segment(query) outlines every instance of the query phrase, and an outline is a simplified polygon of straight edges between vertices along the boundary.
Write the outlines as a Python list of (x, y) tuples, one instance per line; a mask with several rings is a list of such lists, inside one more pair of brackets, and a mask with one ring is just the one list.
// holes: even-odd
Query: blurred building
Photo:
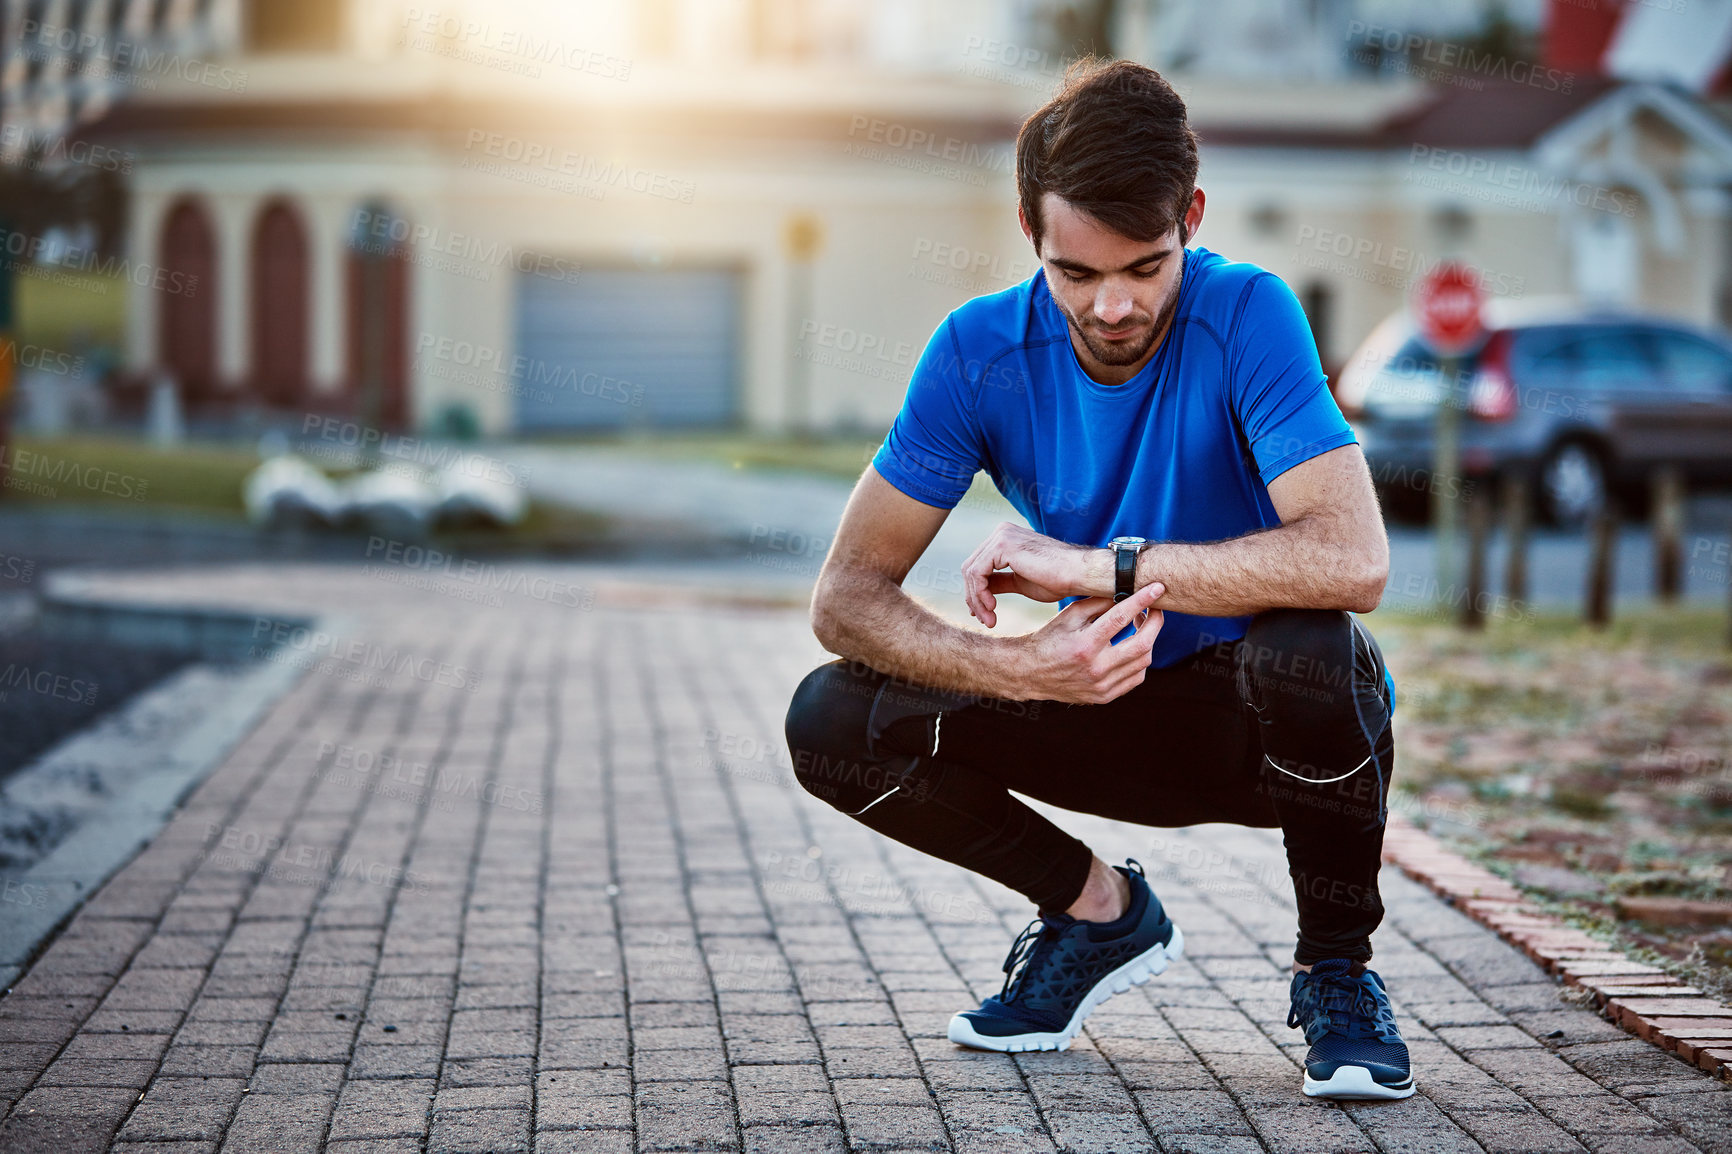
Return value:
[[(599, 0), (408, 5), (397, 0), (210, 1), (195, 7), (207, 35), (199, 52), (133, 62), (128, 87), (85, 135), (132, 153), (131, 265), (160, 272), (130, 298), (128, 365), (135, 375), (169, 374), (194, 407), (340, 413), (383, 425), (537, 433), (742, 425), (764, 430), (881, 428), (897, 408), (914, 360), (947, 308), (1031, 275), (1035, 258), (1015, 225), (1012, 140), (1019, 121), (1047, 95), (1078, 45), (1110, 46), (1169, 70), (1204, 137), (1203, 186), (1211, 199), (1198, 243), (1285, 276), (1307, 308), (1327, 365), (1339, 362), (1439, 258), (1470, 261), (1498, 296), (1576, 296), (1722, 323), (1727, 315), (1732, 136), (1713, 97), (1715, 70), (1646, 74), (1666, 27), (1622, 31), (1589, 1), (1498, 8), (1462, 0), (1419, 6), (1352, 0), (1072, 3), (1055, 0)], [(1540, 34), (1578, 54), (1575, 68), (1539, 54)]]

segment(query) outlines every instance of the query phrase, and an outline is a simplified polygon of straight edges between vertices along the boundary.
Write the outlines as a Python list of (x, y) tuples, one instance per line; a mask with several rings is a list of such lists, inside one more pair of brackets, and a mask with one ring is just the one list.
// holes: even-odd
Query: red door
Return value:
[(210, 398), (216, 390), (216, 366), (215, 351), (216, 249), (214, 232), (204, 208), (195, 200), (183, 199), (175, 203), (166, 216), (160, 243), (160, 264), (164, 273), (158, 292), (158, 361), (176, 381), (184, 401), (194, 402)]
[[(404, 230), (382, 227), (363, 232), (351, 246), (348, 259), (348, 342), (349, 376), (353, 410), (359, 419), (389, 429), (403, 428), (409, 423), (408, 386), (408, 244), (390, 239)], [(375, 205), (362, 210), (362, 220), (385, 220), (389, 210)]]
[(253, 379), (257, 397), (272, 407), (292, 407), (300, 404), (305, 392), (308, 355), (308, 248), (305, 231), (297, 213), (285, 202), (273, 201), (262, 210), (254, 229), (252, 256), (252, 305)]

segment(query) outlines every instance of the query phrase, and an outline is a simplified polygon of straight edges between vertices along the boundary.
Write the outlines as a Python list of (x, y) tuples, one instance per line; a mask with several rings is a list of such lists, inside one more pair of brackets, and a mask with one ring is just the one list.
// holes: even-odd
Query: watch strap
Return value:
[(1115, 590), (1113, 599), (1116, 603), (1130, 596), (1135, 590), (1136, 563), (1141, 550), (1140, 546), (1128, 545), (1115, 545)]

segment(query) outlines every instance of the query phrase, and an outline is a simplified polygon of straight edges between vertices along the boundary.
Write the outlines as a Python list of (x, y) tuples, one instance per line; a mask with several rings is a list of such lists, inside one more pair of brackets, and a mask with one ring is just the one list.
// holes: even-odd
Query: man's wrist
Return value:
[(1032, 634), (995, 639), (1001, 647), (1001, 660), (1000, 671), (1004, 691), (994, 695), (1006, 700), (1030, 700), (1041, 696), (1032, 683), (1030, 667), (1033, 650)]
[(1086, 596), (1112, 598), (1115, 592), (1115, 574), (1116, 558), (1114, 549), (1104, 547), (1089, 549), (1085, 558), (1083, 588)]

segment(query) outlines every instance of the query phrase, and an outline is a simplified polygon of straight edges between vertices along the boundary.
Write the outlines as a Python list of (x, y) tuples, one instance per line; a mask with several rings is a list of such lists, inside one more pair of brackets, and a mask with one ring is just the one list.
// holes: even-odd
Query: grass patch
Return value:
[(492, 552), (529, 553), (540, 555), (576, 555), (588, 552), (610, 537), (616, 523), (613, 518), (594, 512), (553, 507), (531, 500), (523, 520), (515, 526), (501, 527), (480, 526), (437, 532), (432, 538), (435, 543), (454, 552), (482, 555)]
[(1554, 808), (1567, 815), (1587, 821), (1600, 821), (1612, 816), (1614, 811), (1603, 793), (1560, 783), (1552, 787), (1548, 800)]
[(1558, 643), (1606, 652), (1633, 648), (1702, 656), (1728, 653), (1729, 628), (1726, 608), (1700, 603), (1666, 606), (1647, 601), (1614, 606), (1615, 618), (1604, 630), (1589, 629), (1579, 612), (1553, 610), (1537, 613), (1530, 619), (1501, 618), (1490, 620), (1484, 630), (1473, 634), (1439, 622), (1437, 616), (1409, 610), (1379, 610), (1368, 617), (1368, 623), (1450, 631), (1456, 639), (1454, 647), (1494, 656), (1511, 656)]
[(64, 352), (79, 353), (98, 347), (118, 350), (124, 346), (126, 303), (131, 286), (121, 277), (96, 273), (83, 273), (57, 267), (50, 269), (19, 269), (16, 279), (16, 329), (19, 340)]
[[(261, 463), (250, 447), (194, 442), (163, 450), (135, 440), (96, 437), (60, 439), (18, 438), (7, 449), (16, 483), (5, 489), (0, 500), (37, 505), (56, 503), (102, 507), (111, 510), (172, 510), (240, 520), (244, 518), (243, 485), (247, 476)], [(552, 507), (532, 500), (522, 523), (508, 527), (473, 526), (438, 531), (430, 541), (451, 550), (571, 554), (591, 550), (610, 535), (616, 520), (600, 513)], [(360, 471), (356, 469), (325, 469), (335, 479)], [(331, 535), (366, 535), (362, 530), (336, 529)]]
[(620, 449), (647, 456), (720, 462), (741, 469), (795, 471), (824, 475), (852, 481), (858, 478), (882, 442), (881, 436), (839, 437), (818, 439), (760, 436), (737, 433), (657, 434), (653, 436), (624, 436), (615, 438), (547, 439), (526, 442), (562, 446)]
[(1473, 681), (1436, 679), (1426, 692), (1414, 694), (1407, 700), (1398, 700), (1398, 709), (1417, 719), (1432, 721), (1451, 721), (1490, 720), (1510, 715), (1531, 719), (1567, 719), (1577, 711), (1576, 702), (1563, 692), (1532, 686), (1513, 687), (1508, 685)]
[(188, 443), (164, 450), (133, 440), (82, 436), (62, 439), (16, 438), (8, 447), (11, 482), (5, 491), (5, 500), (32, 503), (61, 502), (137, 508), (168, 508), (239, 517), (245, 515), (241, 489), (245, 478), (260, 462), (253, 450), (223, 445)]

